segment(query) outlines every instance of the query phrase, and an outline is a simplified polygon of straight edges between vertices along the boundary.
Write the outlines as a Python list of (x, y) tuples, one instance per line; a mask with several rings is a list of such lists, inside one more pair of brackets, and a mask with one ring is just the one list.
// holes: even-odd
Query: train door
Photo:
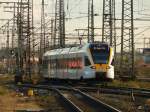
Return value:
[(73, 67), (73, 74), (72, 78), (75, 79), (79, 79), (79, 75), (81, 74), (82, 65), (80, 64), (82, 64), (82, 60), (81, 57), (78, 57), (76, 53), (76, 55), (73, 59), (72, 67), (73, 65), (72, 69)]
[(43, 59), (42, 66), (42, 74), (43, 76), (48, 78), (48, 60), (47, 59)]
[(62, 56), (59, 60), (58, 58), (58, 64), (57, 69), (58, 67), (57, 71), (58, 77), (60, 79), (64, 79), (64, 60)]
[(52, 77), (50, 76), (51, 74), (51, 60), (48, 60), (48, 78)]
[(68, 64), (67, 59), (68, 61), (67, 57), (66, 59), (64, 55), (63, 64), (63, 74), (64, 72), (63, 77), (65, 79), (67, 79), (68, 75)]
[(75, 75), (74, 70), (73, 62), (74, 64), (73, 60), (74, 62), (74, 58), (70, 58), (68, 62), (68, 66), (69, 64), (68, 69), (68, 78), (70, 79), (74, 79), (74, 73)]
[(58, 63), (58, 59), (56, 57), (55, 62), (55, 69), (54, 67), (55, 71), (55, 77), (58, 78), (59, 78), (59, 71), (58, 73), (59, 69), (58, 67), (59, 67)]
[(84, 76), (83, 74), (82, 78), (85, 79), (95, 78), (95, 69), (92, 65), (87, 55), (86, 57), (85, 55), (84, 60)]
[(54, 59), (51, 59), (50, 62), (50, 78), (55, 78), (55, 63)]
[(80, 56), (78, 56), (76, 60), (77, 64), (76, 69), (76, 79), (80, 79), (83, 75), (84, 73), (83, 72), (84, 58), (82, 55)]

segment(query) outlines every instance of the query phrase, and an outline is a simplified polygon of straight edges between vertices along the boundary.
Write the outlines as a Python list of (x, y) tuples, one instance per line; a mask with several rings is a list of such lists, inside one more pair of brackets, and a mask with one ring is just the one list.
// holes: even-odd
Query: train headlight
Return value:
[(96, 69), (96, 67), (94, 66), (89, 67), (92, 69)]
[(110, 69), (112, 67), (108, 66), (107, 65), (106, 69)]

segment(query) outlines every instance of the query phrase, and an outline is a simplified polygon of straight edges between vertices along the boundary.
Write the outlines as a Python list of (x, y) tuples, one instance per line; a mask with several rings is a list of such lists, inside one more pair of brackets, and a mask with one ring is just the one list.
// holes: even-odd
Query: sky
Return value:
[[(71, 33), (76, 34), (77, 32), (76, 33), (75, 29), (80, 28), (86, 29), (87, 27), (87, 20), (88, 20), (86, 16), (87, 16), (88, 8), (88, 0), (64, 0), (65, 2), (65, 15), (67, 19), (66, 20), (66, 33), (69, 34)], [(150, 38), (150, 15), (150, 0), (133, 0), (134, 2), (134, 18), (136, 18), (149, 19), (149, 21), (136, 21), (135, 20), (134, 25), (137, 29), (135, 29), (135, 42), (138, 43), (142, 43), (140, 44), (136, 44), (136, 48), (140, 48), (143, 47), (143, 37)], [(97, 28), (101, 28), (102, 26), (102, 18), (103, 0), (94, 0), (94, 10), (95, 14), (97, 14), (100, 16), (95, 17), (95, 27)], [(55, 0), (45, 0), (45, 11), (46, 21), (48, 21), (52, 18), (54, 18), (54, 8)], [(39, 26), (40, 25), (41, 9), (41, 0), (33, 0), (34, 2), (34, 22), (35, 26)], [(0, 12), (1, 14), (0, 19), (9, 19), (13, 17), (13, 14), (8, 12), (4, 12), (4, 6), (6, 6), (6, 4), (0, 4)], [(116, 0), (116, 18), (121, 18), (121, 1), (123, 0)], [(6, 37), (1, 35), (1, 42), (6, 41)], [(4, 1), (6, 2), (15, 1), (19, 1), (17, 0), (0, 0), (0, 2)], [(98, 34), (101, 35), (101, 31), (100, 29), (95, 31), (97, 35)], [(0, 26), (2, 26), (7, 21), (0, 21)], [(121, 25), (119, 21), (117, 21), (117, 26), (120, 27)], [(117, 32), (118, 36), (120, 36), (121, 29), (118, 31)], [(96, 40), (101, 40), (101, 37), (96, 37)], [(87, 33), (84, 31), (79, 32), (82, 34), (83, 34)], [(149, 40), (146, 40), (146, 42), (149, 42)], [(119, 38), (118, 37), (119, 40), (118, 41), (121, 39)], [(8, 9), (11, 10), (13, 9)]]

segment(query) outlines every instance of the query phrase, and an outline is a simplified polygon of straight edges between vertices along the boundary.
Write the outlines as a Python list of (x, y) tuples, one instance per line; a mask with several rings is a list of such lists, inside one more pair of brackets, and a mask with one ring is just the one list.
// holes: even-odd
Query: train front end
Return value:
[(89, 48), (90, 50), (91, 56), (93, 61), (93, 65), (95, 68), (96, 79), (109, 79), (113, 80), (114, 78), (114, 68), (113, 63), (114, 53), (113, 48), (108, 45), (109, 44), (103, 43), (96, 43), (94, 44), (90, 44)]

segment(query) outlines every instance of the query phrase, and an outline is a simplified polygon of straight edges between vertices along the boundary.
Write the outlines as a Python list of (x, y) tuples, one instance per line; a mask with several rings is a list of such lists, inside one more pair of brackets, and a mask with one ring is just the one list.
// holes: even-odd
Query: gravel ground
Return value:
[(13, 112), (17, 110), (33, 109), (37, 110), (41, 110), (42, 108), (38, 105), (37, 104), (35, 100), (34, 99), (34, 98), (25, 97), (21, 96), (18, 96), (15, 92), (11, 92), (3, 95), (0, 95), (0, 112)]
[[(121, 110), (123, 112), (145, 112), (145, 106), (148, 101), (148, 99), (146, 98), (139, 97), (135, 97), (135, 101), (134, 102), (132, 98), (131, 97), (131, 96), (118, 95), (106, 94), (96, 93), (92, 94), (94, 93), (88, 93), (91, 95), (101, 100), (102, 101), (103, 101), (108, 104), (116, 108)], [(146, 111), (146, 112), (150, 112), (150, 111)]]

